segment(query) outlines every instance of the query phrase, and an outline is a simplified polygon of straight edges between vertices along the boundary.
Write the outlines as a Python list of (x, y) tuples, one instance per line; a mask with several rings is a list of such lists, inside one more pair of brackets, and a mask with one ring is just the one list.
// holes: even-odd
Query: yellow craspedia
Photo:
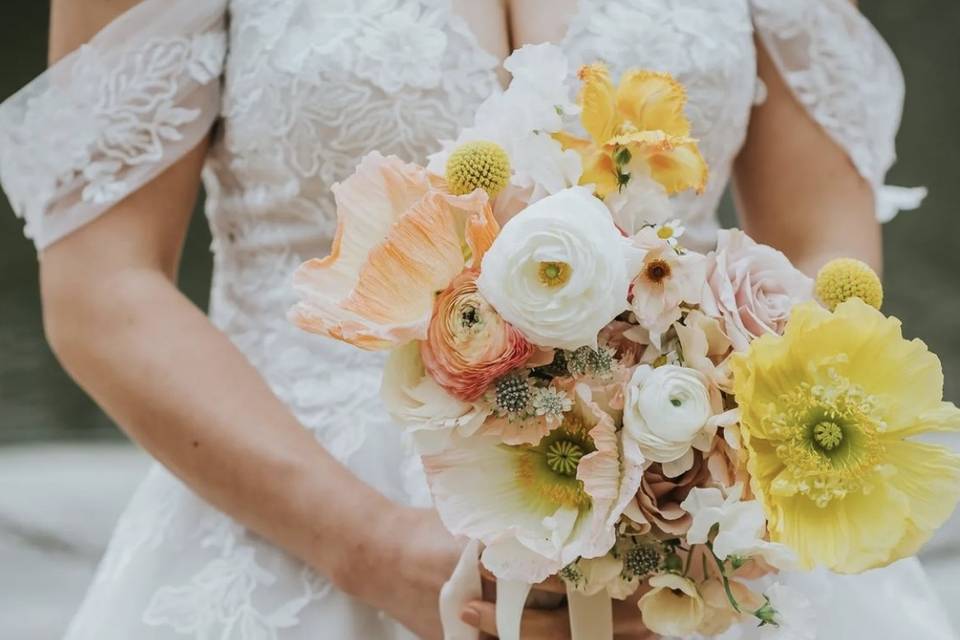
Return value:
[(450, 192), (455, 195), (465, 195), (479, 188), (485, 190), (492, 199), (507, 186), (510, 176), (510, 164), (508, 155), (500, 145), (487, 141), (475, 141), (466, 143), (458, 147), (451, 153), (446, 166), (446, 178)]
[(960, 409), (942, 400), (943, 376), (939, 360), (920, 340), (904, 340), (898, 319), (887, 317), (858, 299), (851, 299), (830, 312), (813, 302), (795, 306), (783, 336), (764, 335), (753, 342), (747, 352), (732, 357), (735, 396), (741, 412), (741, 434), (747, 452), (751, 486), (765, 508), (771, 539), (795, 550), (803, 568), (822, 566), (841, 573), (859, 573), (914, 554), (949, 517), (960, 497), (960, 458), (945, 448), (913, 439), (927, 432), (960, 431)]
[(883, 299), (883, 289), (880, 279), (873, 269), (863, 262), (849, 258), (838, 258), (827, 263), (818, 273), (816, 279), (816, 295), (828, 309), (833, 310), (842, 303), (852, 298), (858, 298), (876, 309), (880, 309)]

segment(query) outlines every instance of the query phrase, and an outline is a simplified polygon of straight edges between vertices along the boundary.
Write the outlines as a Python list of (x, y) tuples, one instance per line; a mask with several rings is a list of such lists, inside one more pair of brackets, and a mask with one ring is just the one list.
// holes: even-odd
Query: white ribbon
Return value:
[(480, 542), (472, 539), (465, 548), (451, 576), (441, 589), (439, 603), (441, 622), (445, 640), (479, 640), (479, 631), (463, 622), (460, 615), (465, 605), (469, 602), (482, 599), (482, 586), (479, 561), (480, 553)]
[[(439, 600), (440, 616), (445, 640), (479, 640), (479, 631), (461, 620), (460, 615), (465, 605), (470, 602), (482, 599), (482, 584), (480, 572), (480, 543), (474, 539), (465, 547), (450, 578), (442, 587)], [(606, 590), (589, 597), (567, 585), (567, 594), (572, 640), (613, 640), (612, 601)], [(533, 585), (518, 581), (497, 580), (496, 617), (497, 632), (500, 640), (520, 640), (521, 620), (527, 600)]]
[(567, 599), (570, 619), (572, 640), (613, 640), (613, 624), (612, 601), (608, 593), (605, 589), (594, 595), (586, 595), (567, 584)]
[(496, 617), (497, 631), (499, 640), (520, 640), (520, 630), (521, 620), (527, 598), (532, 588), (531, 584), (519, 581), (497, 580)]

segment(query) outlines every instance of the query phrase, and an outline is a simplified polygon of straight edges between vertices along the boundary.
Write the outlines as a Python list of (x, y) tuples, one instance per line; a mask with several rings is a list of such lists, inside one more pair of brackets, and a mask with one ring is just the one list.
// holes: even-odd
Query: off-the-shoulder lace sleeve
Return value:
[(225, 19), (226, 0), (146, 0), (112, 22), (84, 46), (62, 60), (0, 106), (0, 180), (15, 212), (26, 220), (25, 233), (42, 249), (97, 217), (170, 166), (190, 150), (207, 134), (219, 111), (221, 74), (226, 50)]
[(878, 219), (888, 221), (900, 210), (917, 208), (926, 194), (924, 188), (906, 189), (884, 185), (885, 175), (896, 159), (895, 139), (901, 120), (904, 97), (904, 81), (902, 72), (894, 54), (873, 26), (849, 0), (751, 0), (756, 33), (787, 84), (813, 117), (848, 154), (860, 174), (874, 187)]

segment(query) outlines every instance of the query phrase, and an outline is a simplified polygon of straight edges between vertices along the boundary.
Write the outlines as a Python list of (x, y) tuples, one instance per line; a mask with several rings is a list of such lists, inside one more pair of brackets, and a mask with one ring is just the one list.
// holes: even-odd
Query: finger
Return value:
[[(570, 640), (569, 614), (566, 608), (552, 610), (546, 610), (524, 609), (521, 625), (521, 637), (525, 640)], [(467, 605), (461, 619), (466, 623), (477, 628), (482, 632), (497, 637), (496, 624), (496, 608), (494, 603), (475, 601)]]
[(496, 602), (496, 581), (482, 580), (482, 600), (489, 602)]
[(563, 580), (556, 576), (553, 576), (538, 584), (534, 585), (533, 590), (542, 591), (558, 594), (566, 594), (566, 585)]

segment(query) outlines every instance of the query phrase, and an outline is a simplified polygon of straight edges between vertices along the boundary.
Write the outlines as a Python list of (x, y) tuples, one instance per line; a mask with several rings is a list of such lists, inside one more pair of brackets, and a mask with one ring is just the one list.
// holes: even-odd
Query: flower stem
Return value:
[(728, 577), (727, 578), (724, 562), (720, 560), (718, 556), (714, 553), (712, 543), (708, 542), (706, 545), (715, 561), (717, 565), (726, 595), (732, 607), (737, 613), (741, 613), (742, 611), (732, 591)]

